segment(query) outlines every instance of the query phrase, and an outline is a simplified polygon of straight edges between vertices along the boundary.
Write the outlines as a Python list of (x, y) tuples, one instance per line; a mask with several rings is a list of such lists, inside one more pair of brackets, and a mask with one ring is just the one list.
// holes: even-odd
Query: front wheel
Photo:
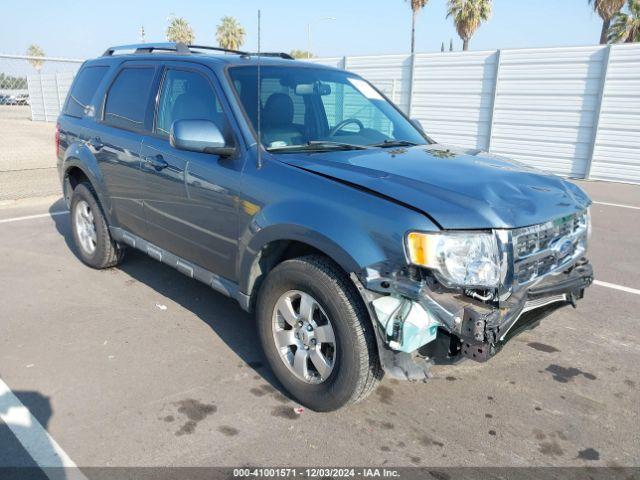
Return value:
[(316, 254), (282, 262), (269, 273), (260, 290), (257, 305), (257, 319), (260, 338), (268, 361), (277, 378), (299, 403), (317, 411), (331, 411), (360, 400), (369, 395), (382, 375), (377, 353), (373, 328), (364, 305), (352, 283), (343, 271), (328, 258)]

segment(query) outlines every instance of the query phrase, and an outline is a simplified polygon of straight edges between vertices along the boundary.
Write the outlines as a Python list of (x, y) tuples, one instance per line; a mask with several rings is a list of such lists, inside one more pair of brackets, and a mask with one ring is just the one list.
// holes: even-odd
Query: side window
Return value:
[(166, 73), (163, 83), (156, 121), (156, 133), (165, 136), (169, 136), (171, 126), (175, 120), (195, 119), (213, 121), (220, 128), (221, 132), (227, 132), (224, 114), (220, 103), (212, 87), (207, 78), (197, 72), (181, 70), (174, 70), (170, 69)]
[(121, 71), (113, 83), (107, 95), (104, 112), (104, 121), (108, 124), (120, 128), (131, 130), (140, 131), (144, 129), (144, 123), (152, 87), (155, 71), (154, 67), (142, 68), (126, 68)]
[(64, 114), (80, 118), (84, 115), (85, 109), (93, 97), (99, 85), (109, 68), (108, 66), (90, 66), (81, 70), (78, 75), (69, 94), (65, 107)]

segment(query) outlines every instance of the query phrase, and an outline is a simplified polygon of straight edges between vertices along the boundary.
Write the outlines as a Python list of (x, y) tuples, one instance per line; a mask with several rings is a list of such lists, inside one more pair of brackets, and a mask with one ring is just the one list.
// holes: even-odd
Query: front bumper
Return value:
[[(354, 278), (377, 328), (376, 332), (381, 362), (386, 373), (395, 378), (404, 379), (423, 379), (429, 376), (428, 371), (432, 363), (452, 362), (465, 357), (481, 362), (488, 360), (497, 353), (508, 340), (522, 331), (536, 326), (542, 318), (559, 307), (576, 304), (584, 295), (584, 290), (593, 282), (593, 268), (585, 257), (579, 257), (562, 269), (539, 278), (529, 284), (514, 288), (509, 295), (490, 303), (470, 297), (463, 292), (448, 290), (429, 280), (417, 282), (405, 273), (383, 274), (376, 270), (370, 270), (362, 282)], [(375, 301), (389, 294), (414, 305), (419, 305), (424, 312), (436, 319), (439, 325), (437, 339), (412, 352), (400, 350), (389, 336), (390, 329), (381, 327), (385, 322), (376, 314)]]
[(556, 308), (568, 305), (576, 306), (578, 300), (584, 298), (584, 290), (593, 282), (593, 270), (591, 264), (583, 257), (570, 268), (545, 278), (532, 287), (522, 290), (512, 301), (510, 306), (500, 308), (487, 312), (471, 307), (465, 307), (460, 338), (462, 343), (461, 355), (481, 362), (487, 360), (497, 353), (508, 340), (522, 331), (537, 325), (541, 319)]

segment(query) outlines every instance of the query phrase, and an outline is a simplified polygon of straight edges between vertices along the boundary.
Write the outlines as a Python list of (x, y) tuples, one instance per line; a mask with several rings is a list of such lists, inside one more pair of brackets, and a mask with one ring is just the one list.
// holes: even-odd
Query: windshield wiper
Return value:
[(284, 147), (276, 147), (266, 148), (270, 152), (304, 151), (342, 150), (364, 150), (370, 148), (367, 146), (338, 142), (318, 140), (319, 141), (310, 141), (305, 144), (282, 146)]
[(415, 146), (419, 144), (413, 142), (402, 140), (398, 140), (388, 139), (381, 142), (368, 145), (370, 147), (380, 147), (382, 148), (389, 147)]
[(326, 146), (339, 148), (343, 149), (358, 150), (364, 150), (369, 148), (368, 146), (353, 144), (339, 142), (319, 140), (320, 141), (309, 141), (307, 144), (311, 146)]

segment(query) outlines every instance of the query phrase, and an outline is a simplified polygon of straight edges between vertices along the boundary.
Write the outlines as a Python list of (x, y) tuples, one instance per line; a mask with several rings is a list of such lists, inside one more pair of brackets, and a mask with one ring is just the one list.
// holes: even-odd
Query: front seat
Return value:
[(304, 143), (304, 137), (301, 128), (293, 123), (294, 109), (293, 101), (287, 94), (281, 93), (273, 93), (268, 98), (263, 109), (262, 120), (262, 140), (265, 145), (268, 146), (275, 142), (284, 142), (284, 145), (295, 145)]

